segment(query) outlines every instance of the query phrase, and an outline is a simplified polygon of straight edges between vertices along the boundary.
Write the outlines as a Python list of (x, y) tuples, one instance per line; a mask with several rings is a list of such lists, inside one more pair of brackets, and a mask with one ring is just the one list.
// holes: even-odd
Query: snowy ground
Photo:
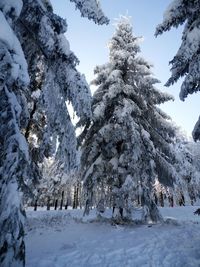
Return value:
[[(82, 210), (56, 211), (27, 211), (28, 221), (27, 226), (26, 247), (27, 259), (26, 266), (29, 267), (118, 267), (144, 267), (200, 267), (200, 216), (193, 215), (193, 211), (198, 207), (177, 207), (175, 208), (161, 208), (161, 212), (165, 218), (170, 217), (165, 224), (153, 225), (144, 225), (120, 226), (112, 225), (107, 222), (98, 222), (94, 220), (95, 216), (95, 211), (89, 217), (82, 220)], [(110, 216), (109, 210), (106, 217)]]

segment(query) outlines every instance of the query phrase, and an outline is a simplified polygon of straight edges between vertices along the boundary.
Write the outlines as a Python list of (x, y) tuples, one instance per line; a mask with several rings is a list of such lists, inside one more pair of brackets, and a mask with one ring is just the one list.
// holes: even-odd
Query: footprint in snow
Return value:
[(65, 243), (67, 244), (63, 244), (61, 248), (63, 250), (75, 249), (77, 247), (75, 243)]

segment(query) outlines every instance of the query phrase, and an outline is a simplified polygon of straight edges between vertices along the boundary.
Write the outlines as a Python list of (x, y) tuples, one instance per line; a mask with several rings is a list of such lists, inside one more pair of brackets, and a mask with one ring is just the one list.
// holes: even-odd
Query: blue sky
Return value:
[(172, 94), (176, 101), (167, 103), (161, 106), (163, 110), (167, 112), (171, 116), (173, 121), (190, 135), (194, 125), (197, 120), (200, 113), (199, 105), (200, 101), (200, 94), (191, 95), (183, 102), (179, 100), (179, 93), (181, 81), (169, 88), (164, 87), (165, 83), (170, 76), (170, 68), (168, 63), (174, 56), (180, 44), (182, 28), (172, 30), (159, 37), (155, 38), (154, 33), (157, 24), (161, 23), (164, 11), (171, 1), (169, 0), (101, 0), (101, 5), (104, 12), (110, 19), (110, 24), (107, 26), (99, 26), (88, 20), (81, 17), (79, 11), (74, 9), (74, 4), (67, 0), (51, 0), (54, 8), (54, 12), (67, 20), (68, 26), (68, 30), (66, 36), (70, 43), (70, 48), (76, 55), (80, 61), (78, 68), (81, 72), (85, 74), (89, 83), (93, 78), (93, 70), (96, 65), (105, 64), (108, 60), (108, 52), (107, 43), (112, 36), (114, 31), (114, 19), (119, 17), (119, 15), (128, 15), (132, 17), (133, 29), (135, 35), (144, 37), (144, 41), (141, 45), (142, 55), (155, 66), (153, 70), (155, 75), (161, 82), (157, 87)]

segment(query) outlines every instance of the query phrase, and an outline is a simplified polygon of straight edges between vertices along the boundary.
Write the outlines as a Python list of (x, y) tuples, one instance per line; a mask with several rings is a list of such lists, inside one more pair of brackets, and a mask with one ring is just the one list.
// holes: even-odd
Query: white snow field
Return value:
[[(27, 211), (26, 258), (26, 266), (29, 267), (119, 267), (184, 267), (200, 267), (200, 216), (192, 214), (198, 207), (188, 207), (160, 208), (161, 212), (165, 219), (165, 223), (154, 225), (111, 225), (107, 220), (97, 221), (95, 211), (91, 212), (90, 216), (82, 218), (83, 210), (41, 211)], [(107, 210), (105, 216), (110, 217), (111, 211)]]

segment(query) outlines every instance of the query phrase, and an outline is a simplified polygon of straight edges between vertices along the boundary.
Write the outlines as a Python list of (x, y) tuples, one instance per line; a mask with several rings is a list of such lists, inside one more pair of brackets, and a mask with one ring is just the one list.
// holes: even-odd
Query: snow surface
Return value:
[(176, 207), (172, 208), (160, 208), (161, 212), (165, 219), (165, 224), (150, 225), (112, 225), (105, 219), (111, 216), (111, 211), (107, 210), (106, 215), (104, 220), (98, 221), (94, 209), (88, 217), (82, 218), (83, 210), (43, 211), (27, 211), (27, 217), (26, 256), (27, 258), (26, 267), (89, 267), (95, 266), (104, 267), (115, 267), (130, 266), (139, 267), (143, 266), (148, 267), (196, 267), (200, 266), (200, 217), (192, 214), (198, 207)]

